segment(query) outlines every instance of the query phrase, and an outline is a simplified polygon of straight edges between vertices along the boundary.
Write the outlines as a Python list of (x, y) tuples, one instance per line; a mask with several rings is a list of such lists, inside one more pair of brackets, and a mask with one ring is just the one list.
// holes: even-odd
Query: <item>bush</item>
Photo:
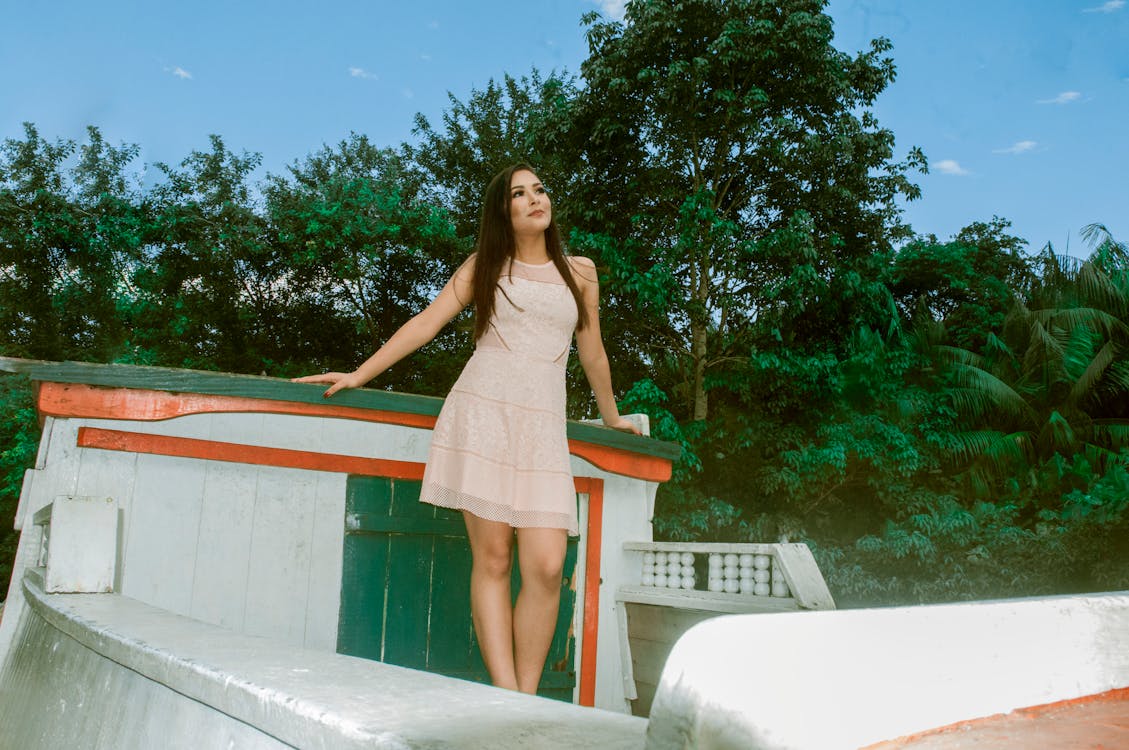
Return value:
[(0, 581), (4, 582), (4, 594), (11, 575), (19, 535), (14, 529), (15, 514), (21, 490), (25, 470), (33, 466), (37, 451), (40, 432), (30, 383), (26, 378), (12, 375), (0, 375), (0, 445), (3, 449), (0, 453)]

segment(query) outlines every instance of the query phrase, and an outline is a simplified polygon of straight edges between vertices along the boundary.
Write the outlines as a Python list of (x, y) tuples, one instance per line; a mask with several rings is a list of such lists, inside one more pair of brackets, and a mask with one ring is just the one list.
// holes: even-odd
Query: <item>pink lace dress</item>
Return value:
[(575, 491), (566, 436), (565, 368), (578, 313), (572, 294), (552, 262), (534, 266), (516, 260), (501, 273), (492, 321), (445, 401), (437, 421), (422, 483), (421, 501), (448, 508), (468, 511), (484, 519), (505, 522), (512, 526), (564, 528), (572, 535), (578, 534)]

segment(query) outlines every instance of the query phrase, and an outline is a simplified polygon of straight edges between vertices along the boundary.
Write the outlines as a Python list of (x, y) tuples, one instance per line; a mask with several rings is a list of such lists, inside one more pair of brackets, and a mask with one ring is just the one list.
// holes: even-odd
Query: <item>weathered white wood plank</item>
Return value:
[(618, 635), (617, 642), (619, 647), (620, 665), (622, 674), (624, 695), (628, 701), (636, 699), (637, 695), (635, 680), (630, 657), (630, 647), (627, 605), (623, 602), (616, 602), (615, 609)]
[[(608, 616), (620, 605), (617, 601), (617, 589), (626, 583), (639, 581), (640, 566), (636, 560), (637, 553), (623, 550), (621, 542), (626, 539), (648, 539), (652, 537), (651, 519), (647, 510), (655, 485), (593, 469), (585, 463), (588, 469), (579, 475), (598, 476), (604, 480), (603, 522), (600, 579), (600, 618), (597, 655), (598, 664), (595, 703), (599, 706), (615, 710), (630, 711), (630, 704), (625, 691), (621, 665), (627, 657), (621, 652), (618, 617)], [(574, 459), (574, 471), (581, 462)]]
[(32, 513), (51, 502), (58, 495), (76, 495), (78, 485), (79, 457), (81, 450), (77, 446), (77, 430), (80, 425), (79, 420), (64, 420), (49, 418), (44, 429), (49, 429), (52, 455), (50, 461), (44, 465), (42, 474), (37, 477), (35, 492), (31, 497), (25, 512)]
[(255, 469), (246, 465), (207, 461), (206, 467), (196, 567), (193, 583), (190, 615), (194, 618), (238, 631), (242, 629), (245, 609), (257, 478)]
[(319, 473), (316, 482), (307, 595), (304, 647), (321, 651), (336, 652), (341, 587), (346, 489), (347, 476), (343, 474)]
[(128, 537), (124, 546), (124, 569), (122, 575), (122, 593), (140, 601), (184, 615), (190, 612), (205, 477), (204, 462), (193, 459), (148, 455), (137, 455), (137, 473), (127, 529)]
[(124, 562), (136, 470), (137, 454), (87, 449), (81, 449), (79, 453), (79, 469), (77, 482), (83, 493), (92, 496), (112, 497), (117, 505), (116, 514), (118, 523), (116, 549), (116, 575), (114, 583), (114, 591), (121, 591)]
[(683, 634), (693, 626), (703, 621), (720, 615), (722, 613), (659, 606), (637, 603), (621, 603), (627, 612), (628, 630), (630, 637), (673, 644)]
[(709, 553), (729, 553), (774, 554), (779, 547), (797, 545), (783, 545), (768, 543), (728, 543), (684, 542), (650, 542), (628, 541), (623, 544), (623, 549), (631, 551), (666, 551), (689, 552), (702, 554)]
[(661, 677), (662, 670), (673, 647), (673, 643), (653, 641), (643, 639), (631, 638), (631, 658), (636, 684), (645, 683), (657, 685)]
[(779, 544), (777, 548), (775, 564), (780, 566), (790, 590), (800, 607), (807, 609), (834, 609), (835, 605), (832, 597), (814, 559), (808, 547), (803, 544)]
[(274, 637), (294, 645), (300, 645), (304, 642), (305, 623), (316, 490), (316, 475), (312, 472), (271, 467), (259, 467), (253, 526), (246, 612), (243, 631), (249, 634)]
[(212, 436), (214, 414), (208, 413), (186, 415), (166, 420), (152, 421), (130, 420), (83, 420), (83, 424), (104, 429), (117, 430), (147, 434), (164, 435), (197, 439), (210, 439), (223, 440), (222, 436)]
[(272, 416), (260, 413), (222, 413), (211, 415), (212, 423), (209, 438), (216, 441), (241, 444), (258, 445), (271, 445), (268, 439), (270, 434), (265, 428), (265, 421)]
[(82, 497), (60, 496), (51, 503), (49, 523), (50, 539), (44, 588), (49, 593), (106, 593), (112, 591), (115, 578), (117, 538), (117, 509), (114, 500), (108, 497)]
[(638, 695), (636, 700), (632, 701), (632, 715), (644, 717), (649, 716), (654, 697), (657, 690), (657, 684), (648, 682), (637, 682), (637, 691)]
[(14, 529), (18, 531), (22, 529), (24, 524), (24, 518), (31, 501), (30, 500), (36, 475), (40, 473), (38, 469), (27, 469), (25, 471), (13, 524)]
[(796, 601), (789, 597), (756, 596), (694, 590), (664, 589), (654, 587), (624, 586), (617, 591), (617, 599), (624, 601), (711, 612), (739, 614), (746, 613), (795, 611), (798, 607)]

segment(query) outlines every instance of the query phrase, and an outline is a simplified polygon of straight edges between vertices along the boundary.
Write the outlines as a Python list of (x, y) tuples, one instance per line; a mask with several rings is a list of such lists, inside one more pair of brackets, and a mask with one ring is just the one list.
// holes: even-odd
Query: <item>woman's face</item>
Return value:
[(518, 170), (512, 175), (510, 185), (510, 220), (515, 235), (543, 233), (549, 226), (552, 216), (551, 202), (545, 189), (536, 175), (529, 170)]

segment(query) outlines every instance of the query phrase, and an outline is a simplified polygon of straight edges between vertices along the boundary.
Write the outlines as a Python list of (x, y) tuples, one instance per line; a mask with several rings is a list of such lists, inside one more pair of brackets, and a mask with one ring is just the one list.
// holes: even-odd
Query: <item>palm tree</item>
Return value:
[(1126, 462), (1124, 448), (1129, 447), (1129, 325), (1129, 252), (1100, 225), (1089, 225), (1084, 235), (1095, 248), (1086, 261), (1056, 254), (1049, 245), (1037, 259), (1038, 272), (1026, 289), (1020, 290), (999, 333), (990, 334), (980, 353), (944, 345), (938, 350), (950, 367), (953, 400), (968, 429), (954, 436), (953, 455), (970, 466), (969, 477), (977, 494), (991, 492), (1007, 477), (1027, 477), (1029, 485), (1037, 481), (1037, 468), (1052, 460), (1060, 462), (1082, 456), (1101, 474), (1113, 461)]

